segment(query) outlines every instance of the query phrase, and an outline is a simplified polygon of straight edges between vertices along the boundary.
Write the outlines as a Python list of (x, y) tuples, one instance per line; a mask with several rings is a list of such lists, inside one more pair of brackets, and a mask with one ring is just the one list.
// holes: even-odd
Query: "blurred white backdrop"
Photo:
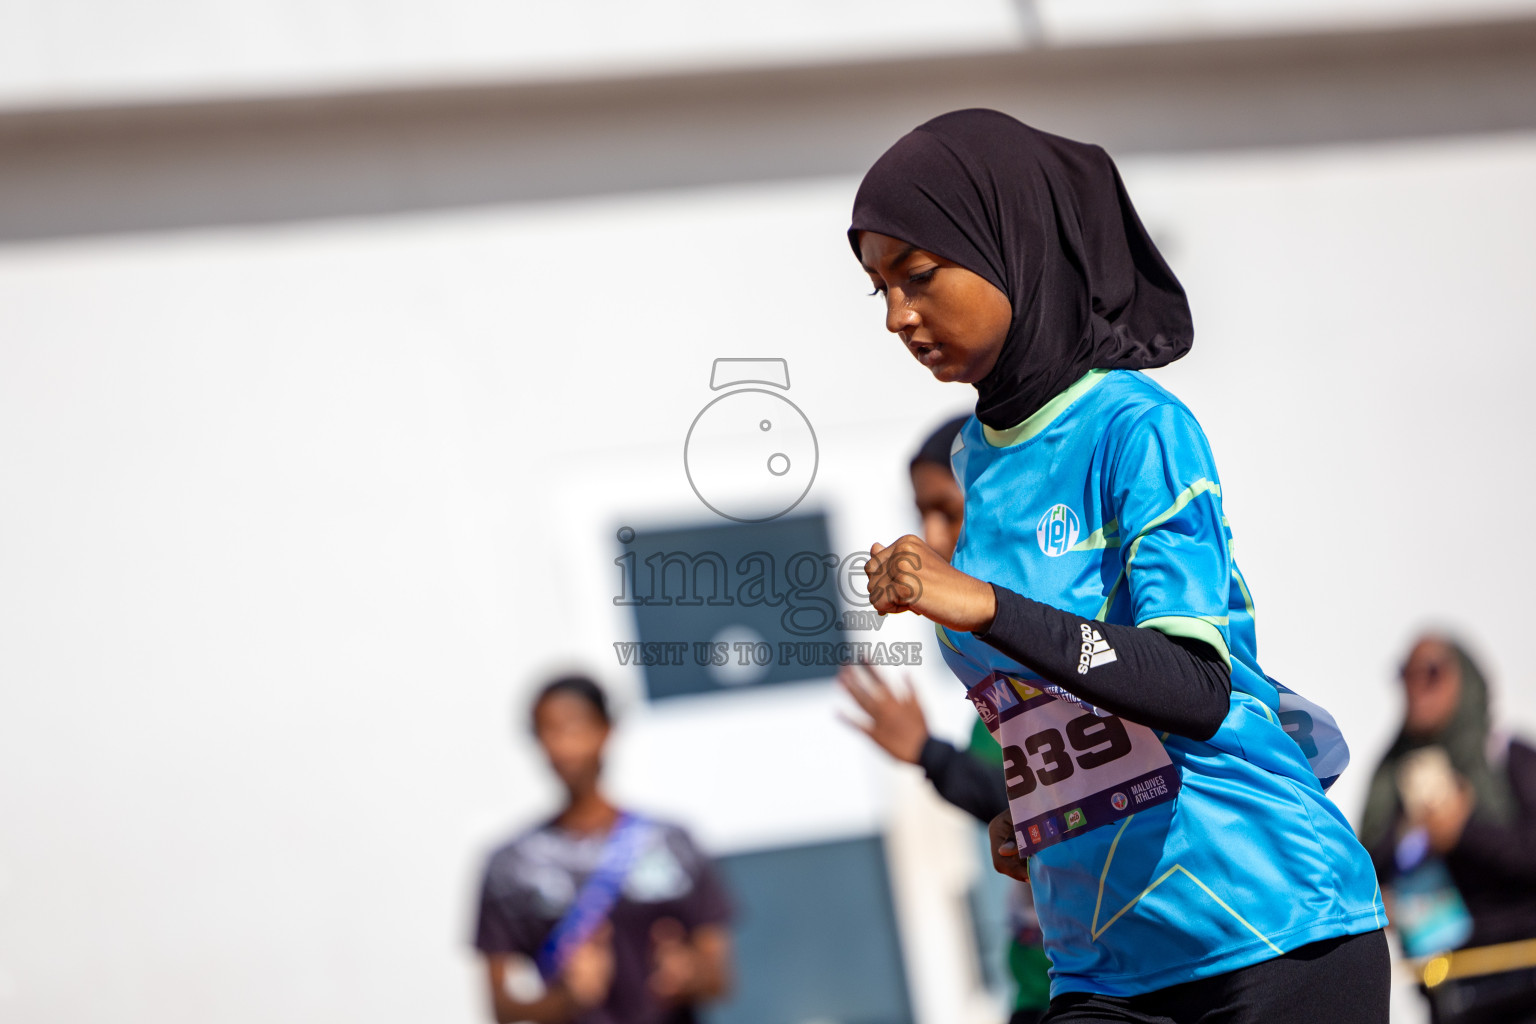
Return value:
[[(612, 528), (635, 509), (698, 512), (682, 469), (682, 442), (719, 355), (787, 358), (796, 401), (819, 432), (822, 466), (806, 506), (827, 509), (840, 551), (911, 531), (905, 460), (929, 426), (969, 405), (970, 389), (933, 383), (885, 332), (843, 235), (858, 171), (254, 224), (205, 222), (129, 232), (20, 230), (0, 244), (0, 1018), (34, 1023), (101, 1017), (163, 1021), (482, 1020), (467, 942), (480, 857), (494, 840), (552, 806), (555, 795), (522, 728), (523, 700), (548, 667), (578, 661), (609, 679), (628, 710), (610, 772), (620, 795), (687, 820), (715, 852), (879, 830), (910, 837), (903, 813), (939, 822), (930, 859), (896, 866), (906, 931), (944, 915), (922, 900), (923, 875), (968, 841), (963, 826), (835, 720), (828, 686), (798, 687), (729, 714), (707, 702), (650, 710), (610, 648), (629, 628), (612, 605)], [(1536, 329), (1522, 307), (1536, 268), (1536, 130), (1474, 131), (1368, 141), (1124, 153), (1119, 160), (1133, 199), (1191, 295), (1198, 333), (1192, 355), (1156, 376), (1196, 410), (1215, 447), (1267, 671), (1335, 711), (1356, 754), (1333, 796), (1352, 817), (1399, 712), (1394, 670), (1414, 629), (1447, 623), (1484, 655), (1504, 721), (1536, 735), (1536, 680), (1522, 653), (1536, 556), (1519, 538), (1517, 514), (1536, 500), (1527, 453), (1536, 418), (1524, 389), (1536, 366)], [(317, 57), (290, 75), (288, 34), (242, 36), (249, 65), (223, 60), (220, 41), (163, 5), (185, 39), (135, 21), (118, 43), (66, 33), (58, 6), (9, 3), (0, 18), (35, 30), (0, 80), (6, 103), (31, 119), (54, 103), (312, 89), (341, 82), (613, 72), (605, 35), (583, 36), (565, 66), (537, 34), (472, 60), (470, 42), (381, 45), (354, 63), (305, 34)], [(658, 67), (747, 59), (787, 61), (874, 55), (909, 37), (890, 27), (891, 5), (865, 5), (846, 21), (784, 18), (789, 41), (769, 45), (751, 17), (690, 20), (692, 36), (658, 30), (641, 55)], [(973, 4), (916, 51), (1014, 46), (1044, 25), (1066, 34), (1065, 5)], [(921, 1019), (936, 1022), (971, 989), (961, 949), (912, 941), (906, 955)], [(962, 738), (971, 715), (931, 649), (917, 682), (938, 733)], [(728, 790), (707, 774), (740, 747), (798, 752), (771, 775)], [(1162, 32), (1252, 29), (1227, 7), (1166, 3)], [(45, 195), (20, 129), (0, 135), (0, 172)], [(1447, 5), (1360, 5), (1363, 20), (1445, 17)], [(184, 69), (130, 54), (135, 31), (182, 53)], [(891, 622), (879, 639), (925, 639), (921, 622)], [(402, 2), (377, 13), (380, 34), (390, 17), (432, 19)], [(282, 5), (227, 8), (282, 25)], [(746, 797), (772, 809), (768, 824), (740, 813)], [(793, 120), (764, 122), (769, 137), (793, 138)], [(336, 4), (334, 18), (373, 18)]]

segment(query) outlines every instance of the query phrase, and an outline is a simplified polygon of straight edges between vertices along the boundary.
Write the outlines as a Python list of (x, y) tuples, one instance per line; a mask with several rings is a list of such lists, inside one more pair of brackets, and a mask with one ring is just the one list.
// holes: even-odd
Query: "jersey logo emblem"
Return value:
[(1086, 674), (1091, 667), (1096, 667), (1116, 661), (1117, 657), (1116, 653), (1099, 631), (1085, 623), (1080, 623), (1081, 639), (1079, 661), (1077, 668), (1078, 674)]
[(1066, 505), (1058, 503), (1045, 512), (1037, 523), (1036, 532), (1040, 550), (1049, 557), (1058, 557), (1068, 552), (1077, 542), (1080, 530), (1080, 521), (1075, 512)]

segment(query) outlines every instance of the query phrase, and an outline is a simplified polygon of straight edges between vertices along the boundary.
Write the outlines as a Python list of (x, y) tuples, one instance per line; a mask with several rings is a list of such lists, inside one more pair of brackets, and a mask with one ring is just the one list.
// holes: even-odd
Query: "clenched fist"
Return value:
[(911, 611), (953, 630), (968, 632), (981, 631), (991, 625), (996, 613), (996, 601), (991, 585), (953, 568), (938, 552), (914, 535), (905, 535), (888, 547), (875, 543), (871, 548), (871, 557), (865, 566), (868, 593), (874, 610), (882, 614)]

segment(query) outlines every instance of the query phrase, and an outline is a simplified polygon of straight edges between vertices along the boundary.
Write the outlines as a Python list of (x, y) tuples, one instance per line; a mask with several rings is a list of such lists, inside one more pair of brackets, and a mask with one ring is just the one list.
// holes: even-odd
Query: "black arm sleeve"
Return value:
[[(993, 584), (998, 612), (989, 628), (973, 635), (1072, 694), (1110, 712), (1159, 731), (1167, 731), (1201, 741), (1213, 736), (1228, 713), (1231, 690), (1229, 669), (1211, 645), (1146, 629), (1088, 620), (1022, 596)], [(1092, 644), (1095, 630), (1109, 648), (1085, 655), (1084, 642)]]
[(921, 751), (918, 762), (942, 798), (983, 822), (988, 822), (1007, 809), (1006, 785), (1002, 771), (944, 741), (930, 736)]

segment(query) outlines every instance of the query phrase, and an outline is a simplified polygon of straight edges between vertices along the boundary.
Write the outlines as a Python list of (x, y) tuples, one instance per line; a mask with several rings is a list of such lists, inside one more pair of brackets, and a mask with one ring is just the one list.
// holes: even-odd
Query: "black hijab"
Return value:
[(995, 368), (978, 384), (977, 416), (988, 426), (1002, 430), (1022, 422), (1090, 369), (1161, 367), (1189, 352), (1194, 334), (1185, 292), (1143, 228), (1110, 157), (1098, 147), (1047, 134), (994, 110), (973, 109), (941, 114), (903, 137), (874, 164), (862, 181), (855, 200), (849, 237), (857, 256), (859, 231), (871, 230), (914, 244), (984, 277), (1008, 296), (1014, 309), (1011, 327)]

